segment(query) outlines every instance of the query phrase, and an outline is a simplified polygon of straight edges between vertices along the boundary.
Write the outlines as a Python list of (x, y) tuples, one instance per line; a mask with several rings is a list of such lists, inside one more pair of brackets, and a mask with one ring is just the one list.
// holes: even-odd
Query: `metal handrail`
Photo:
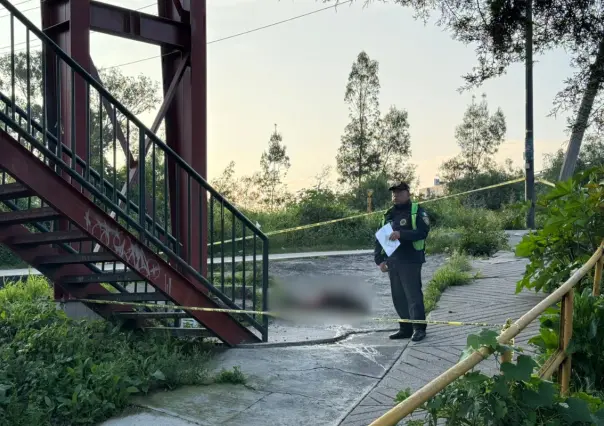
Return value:
[[(531, 309), (500, 334), (496, 341), (500, 344), (507, 344), (531, 323), (554, 304), (562, 300), (564, 305), (562, 311), (561, 326), (564, 332), (560, 334), (561, 346), (558, 352), (550, 357), (548, 372), (553, 371), (564, 362), (561, 378), (561, 386), (563, 395), (568, 392), (570, 376), (570, 359), (564, 352), (568, 346), (572, 330), (573, 289), (592, 268), (596, 267), (593, 293), (598, 295), (604, 260), (604, 240), (600, 246), (583, 266), (579, 269), (563, 284), (556, 290)], [(494, 351), (489, 347), (484, 346), (434, 379), (370, 424), (370, 426), (394, 426), (405, 417), (412, 413), (426, 402), (488, 357)]]
[(0, 0), (0, 4), (8, 10), (10, 14), (15, 16), (27, 29), (40, 38), (45, 47), (50, 47), (58, 57), (62, 60), (91, 86), (95, 88), (99, 93), (103, 97), (110, 101), (120, 112), (140, 129), (144, 131), (145, 135), (165, 152), (170, 155), (174, 161), (214, 197), (227, 207), (235, 216), (246, 224), (251, 229), (264, 241), (268, 241), (268, 237), (264, 233), (221, 194), (215, 189), (177, 153), (148, 128), (120, 102), (112, 95), (80, 65), (75, 61), (41, 30), (30, 22), (18, 9), (6, 0)]
[[(14, 24), (16, 19), (27, 30), (27, 99), (28, 107), (24, 109), (18, 107), (15, 97), (15, 81), (14, 58), (11, 79), (12, 89), (10, 98), (0, 94), (0, 98), (12, 110), (12, 118), (0, 111), (0, 119), (30, 145), (42, 153), (53, 167), (71, 177), (73, 181), (94, 196), (104, 206), (116, 212), (129, 228), (142, 236), (143, 244), (166, 255), (174, 262), (174, 266), (198, 279), (208, 290), (229, 308), (245, 310), (246, 296), (242, 300), (243, 308), (237, 305), (235, 291), (235, 265), (233, 261), (231, 297), (225, 291), (224, 250), (221, 250), (222, 263), (220, 289), (215, 283), (214, 275), (206, 277), (192, 265), (194, 261), (202, 261), (200, 253), (199, 259), (192, 259), (190, 239), (187, 247), (183, 247), (183, 240), (170, 234), (167, 217), (176, 222), (176, 228), (191, 227), (192, 220), (190, 211), (185, 219), (189, 222), (179, 224), (178, 203), (176, 207), (176, 214), (169, 214), (167, 197), (164, 197), (163, 228), (156, 214), (155, 198), (152, 198), (152, 216), (146, 212), (146, 197), (150, 191), (146, 189), (144, 145), (150, 143), (153, 154), (152, 191), (156, 188), (155, 160), (156, 150), (174, 166), (176, 191), (184, 180), (185, 191), (189, 191), (187, 208), (191, 209), (194, 204), (202, 210), (203, 200), (207, 195), (210, 201), (210, 241), (213, 234), (213, 205), (218, 205), (220, 212), (222, 241), (225, 237), (225, 213), (228, 213), (232, 236), (239, 232), (253, 236), (253, 268), (250, 287), (253, 291), (252, 303), (256, 311), (256, 303), (262, 303), (262, 310), (266, 310), (268, 287), (268, 236), (214, 188), (176, 152), (149, 129), (91, 75), (12, 5), (5, 0), (0, 0), (0, 5), (8, 9), (10, 20), (12, 56), (14, 53)], [(74, 76), (80, 77), (86, 86), (86, 130), (90, 125), (90, 90), (95, 90), (104, 106), (106, 100), (110, 105), (107, 113), (114, 126), (114, 160), (117, 133), (115, 121), (118, 113), (127, 121), (127, 126), (134, 125), (138, 134), (139, 156), (138, 204), (115, 190), (117, 171), (113, 171), (113, 185), (103, 177), (103, 124), (100, 128), (100, 167), (97, 172), (90, 159), (90, 134), (87, 135), (88, 159), (77, 156), (72, 132), (70, 148), (62, 140), (60, 127), (53, 127), (57, 132), (56, 138), (47, 127), (48, 108), (46, 91), (49, 83), (42, 74), (42, 90), (44, 114), (41, 125), (35, 121), (29, 112), (30, 94), (29, 41), (30, 34), (34, 34), (42, 43), (44, 51), (43, 67), (47, 66), (50, 52), (58, 70), (53, 84), (58, 84), (53, 90), (61, 90), (61, 66), (66, 66), (71, 74), (72, 93), (71, 108), (74, 109)], [(263, 340), (267, 340), (268, 320), (265, 316), (261, 321), (247, 314), (240, 314), (240, 318), (261, 332)], [(257, 239), (263, 244), (258, 257), (262, 264), (261, 277), (257, 276), (256, 262)], [(261, 283), (262, 301), (257, 298), (257, 277)], [(167, 190), (169, 172), (166, 166), (163, 178)], [(21, 117), (27, 120), (27, 130), (21, 124)], [(74, 118), (72, 114), (71, 131), (75, 133)], [(82, 176), (75, 170), (79, 167), (86, 171)], [(59, 95), (57, 107), (60, 111), (62, 99)], [(119, 207), (126, 200), (126, 212)], [(37, 132), (41, 132), (43, 141), (38, 141)], [(201, 224), (202, 238), (207, 231)], [(235, 245), (232, 245), (232, 257), (235, 258)], [(131, 212), (139, 216), (137, 221), (131, 216)], [(102, 106), (99, 111), (99, 116), (102, 121)], [(126, 156), (132, 155), (127, 147)], [(209, 270), (215, 269), (212, 261)], [(181, 256), (181, 247), (186, 255)], [(211, 242), (208, 247), (213, 250)], [(246, 284), (244, 271), (244, 288)]]
[[(0, 121), (4, 122), (29, 143), (47, 157), (52, 158), (59, 167), (74, 180), (97, 198), (110, 204), (110, 200), (95, 187), (65, 163), (63, 159), (59, 157), (53, 152), (20, 127), (0, 110)], [(206, 287), (213, 294), (229, 307), (235, 309), (241, 309), (223, 293), (219, 290), (205, 277), (196, 270), (183, 259), (167, 247), (164, 246), (164, 251), (171, 259), (175, 261), (188, 272), (192, 274), (200, 280)], [(121, 216), (131, 226), (139, 232), (145, 232), (137, 221), (128, 216)], [(156, 237), (148, 233), (146, 233), (146, 237), (155, 244), (159, 246), (163, 246), (162, 242)], [(259, 328), (263, 327), (247, 313), (240, 314)]]

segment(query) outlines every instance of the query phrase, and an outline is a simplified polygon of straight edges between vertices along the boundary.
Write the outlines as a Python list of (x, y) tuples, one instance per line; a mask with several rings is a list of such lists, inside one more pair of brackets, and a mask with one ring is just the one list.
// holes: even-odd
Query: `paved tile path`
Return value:
[[(366, 426), (393, 406), (393, 400), (398, 392), (409, 387), (415, 391), (455, 364), (466, 344), (466, 338), (468, 334), (479, 332), (481, 327), (466, 327), (454, 328), (442, 326), (430, 328), (428, 339), (416, 344), (410, 343), (392, 367), (344, 418), (339, 425), (346, 426)], [(542, 299), (543, 295), (527, 292), (515, 295), (515, 284), (523, 274), (526, 263), (509, 253), (500, 253), (496, 258), (474, 262), (474, 266), (483, 276), (471, 285), (447, 289), (431, 316), (432, 320), (451, 320), (473, 322), (504, 323), (507, 318), (517, 319)], [(536, 334), (539, 326), (535, 321), (516, 340), (516, 345), (529, 349), (527, 343), (528, 339)], [(492, 372), (496, 362), (492, 359), (481, 363), (481, 370)]]
[[(246, 385), (217, 385), (182, 388), (171, 392), (159, 393), (138, 400), (136, 411), (106, 422), (105, 426), (129, 426), (134, 425), (173, 426), (190, 425), (263, 426), (269, 424), (284, 426), (316, 425), (335, 426), (366, 426), (393, 406), (396, 394), (407, 387), (416, 390), (456, 363), (470, 333), (479, 332), (481, 327), (430, 326), (427, 339), (417, 344), (388, 340), (388, 333), (367, 324), (360, 324), (365, 332), (331, 344), (315, 345), (310, 344), (263, 348), (256, 347), (232, 349), (215, 356), (213, 368), (217, 370), (239, 366), (248, 378)], [(503, 324), (507, 318), (516, 319), (540, 301), (543, 296), (527, 292), (515, 295), (515, 285), (524, 272), (526, 262), (514, 257), (512, 253), (500, 253), (493, 258), (474, 262), (474, 268), (481, 272), (481, 278), (469, 285), (447, 289), (431, 315), (432, 319)], [(343, 274), (357, 277), (371, 284), (376, 294), (374, 316), (391, 317), (393, 312), (387, 279), (375, 269), (370, 255), (325, 259), (302, 259), (272, 264), (273, 272), (280, 276), (309, 276), (315, 274)], [(314, 334), (310, 328), (282, 326), (273, 331), (285, 345), (305, 333)], [(429, 259), (423, 274), (426, 283), (444, 258), (436, 256)], [(518, 346), (526, 346), (529, 338), (536, 334), (538, 323), (534, 323), (515, 341)], [(481, 363), (481, 369), (486, 372), (495, 371), (494, 359)]]

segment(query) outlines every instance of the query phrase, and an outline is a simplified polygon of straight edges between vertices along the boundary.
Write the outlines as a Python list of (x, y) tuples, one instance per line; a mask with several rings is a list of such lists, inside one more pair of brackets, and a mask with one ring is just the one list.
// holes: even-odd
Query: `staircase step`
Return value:
[(116, 312), (114, 315), (119, 318), (126, 319), (166, 319), (183, 318), (187, 318), (190, 316), (184, 312), (155, 312), (133, 311), (130, 312)]
[(98, 253), (71, 254), (39, 257), (35, 259), (35, 264), (46, 265), (78, 264), (115, 261), (116, 257), (112, 253), (106, 252), (96, 252)]
[(132, 302), (162, 301), (166, 301), (168, 300), (162, 293), (158, 292), (142, 292), (138, 293), (113, 293), (98, 295), (90, 295), (88, 299), (105, 300), (113, 301)]
[(204, 328), (195, 328), (173, 327), (144, 327), (143, 330), (146, 331), (160, 333), (167, 333), (175, 337), (214, 337), (214, 335), (208, 330)]
[(61, 279), (62, 284), (79, 284), (102, 283), (125, 282), (143, 281), (136, 272), (126, 272), (124, 273), (114, 273), (94, 274), (82, 276), (75, 275), (73, 276), (66, 276)]
[(16, 245), (41, 245), (59, 243), (67, 243), (85, 241), (92, 239), (88, 235), (78, 230), (71, 230), (69, 231), (43, 232), (14, 237), (10, 239), (10, 243)]
[(9, 183), (0, 185), (0, 201), (10, 200), (34, 196), (34, 193), (30, 189), (19, 183)]
[(0, 213), (0, 225), (13, 225), (24, 224), (34, 222), (50, 221), (58, 219), (62, 216), (50, 207), (44, 207), (42, 208), (36, 208), (28, 210), (5, 212)]

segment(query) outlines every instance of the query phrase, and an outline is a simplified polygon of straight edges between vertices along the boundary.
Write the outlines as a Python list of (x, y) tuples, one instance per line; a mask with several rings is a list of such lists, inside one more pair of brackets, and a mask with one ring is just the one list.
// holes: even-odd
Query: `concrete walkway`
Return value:
[[(217, 385), (184, 388), (171, 392), (158, 393), (138, 400), (136, 411), (106, 422), (104, 426), (147, 425), (181, 426), (186, 425), (236, 425), (257, 426), (270, 424), (283, 425), (367, 425), (393, 406), (396, 394), (406, 388), (417, 389), (457, 362), (469, 333), (480, 331), (477, 327), (452, 328), (448, 326), (430, 326), (428, 339), (416, 344), (389, 341), (387, 332), (381, 332), (375, 325), (332, 344), (258, 348), (244, 348), (232, 349), (218, 355), (213, 361), (215, 370), (238, 366), (248, 378), (246, 385)], [(481, 272), (481, 277), (469, 286), (449, 288), (444, 294), (431, 318), (437, 320), (479, 321), (500, 324), (510, 317), (516, 319), (540, 300), (542, 296), (531, 293), (515, 294), (515, 285), (524, 271), (525, 261), (516, 258), (510, 253), (500, 253), (494, 258), (474, 262), (474, 267)], [(303, 260), (284, 263), (275, 270), (279, 275), (317, 273), (335, 273), (326, 265), (335, 263), (337, 270), (353, 270), (365, 277), (376, 289), (377, 313), (391, 317), (394, 311), (389, 300), (389, 288), (386, 277), (376, 272), (370, 255), (361, 255), (347, 258)], [(433, 270), (445, 259), (431, 258), (425, 268), (424, 279), (426, 283)], [(535, 323), (515, 342), (522, 347), (536, 331), (539, 323)], [(494, 370), (494, 361), (482, 364), (484, 370)], [(299, 336), (304, 330), (288, 330)], [(288, 334), (285, 329), (277, 333)]]
[[(454, 365), (465, 347), (468, 334), (480, 332), (481, 327), (465, 327), (455, 328), (430, 326), (429, 337), (422, 342), (409, 344), (392, 368), (352, 407), (339, 424), (349, 426), (365, 426), (390, 409), (398, 392), (407, 388), (415, 391)], [(434, 320), (442, 320), (453, 319), (465, 322), (484, 322), (502, 324), (509, 318), (516, 319), (542, 300), (543, 295), (527, 292), (515, 295), (515, 284), (522, 277), (526, 263), (509, 253), (501, 253), (493, 259), (474, 262), (474, 266), (481, 274), (481, 278), (468, 286), (448, 288), (430, 318)], [(539, 322), (535, 321), (516, 339), (515, 344), (525, 349), (525, 353), (532, 352), (527, 340), (538, 333)], [(478, 369), (493, 374), (497, 368), (494, 357), (481, 363)]]

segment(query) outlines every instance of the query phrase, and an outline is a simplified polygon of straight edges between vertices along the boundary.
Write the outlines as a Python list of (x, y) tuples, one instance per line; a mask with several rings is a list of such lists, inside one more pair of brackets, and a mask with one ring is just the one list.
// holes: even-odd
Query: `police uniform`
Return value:
[[(374, 257), (375, 262), (378, 266), (386, 260), (390, 280), (393, 303), (398, 315), (402, 319), (425, 320), (425, 311), (422, 288), (421, 272), (425, 257), (425, 241), (430, 230), (430, 223), (427, 213), (416, 203), (410, 201), (406, 204), (393, 206), (385, 212), (382, 222), (382, 226), (389, 222), (394, 231), (398, 231), (400, 235), (400, 246), (388, 258), (377, 240), (375, 244)], [(425, 336), (426, 325), (418, 324), (400, 323), (400, 330), (389, 337), (393, 339), (411, 338), (415, 341), (422, 340)], [(405, 183), (391, 188), (392, 189), (408, 189)]]

